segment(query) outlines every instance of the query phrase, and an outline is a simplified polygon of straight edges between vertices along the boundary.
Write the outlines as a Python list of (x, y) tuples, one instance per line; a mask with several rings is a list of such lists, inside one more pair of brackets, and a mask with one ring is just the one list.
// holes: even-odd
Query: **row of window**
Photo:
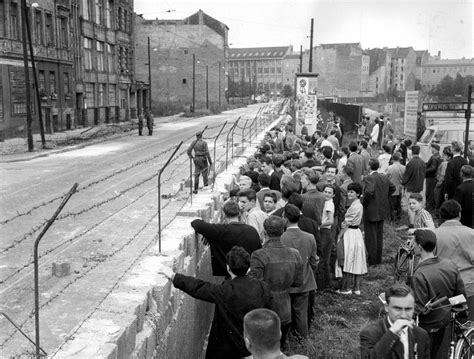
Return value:
[(99, 25), (104, 26), (108, 28), (121, 30), (125, 32), (131, 32), (132, 28), (132, 21), (133, 11), (129, 11), (121, 6), (117, 7), (116, 15), (114, 18), (114, 0), (82, 0), (82, 15), (85, 20), (92, 21)]
[(439, 68), (434, 68), (432, 69), (428, 68), (424, 68), (423, 71), (423, 73), (429, 73), (427, 72), (438, 73), (452, 73), (454, 74), (463, 72), (466, 73), (467, 71), (467, 67), (437, 67)]
[(230, 61), (229, 63), (229, 67), (234, 68), (244, 68), (244, 67), (248, 68), (253, 67), (253, 68), (258, 67), (256, 68), (269, 67), (281, 67), (283, 61), (279, 60), (263, 60), (261, 61)]
[(113, 106), (117, 106), (116, 97), (116, 84), (109, 84), (101, 83), (97, 84), (93, 83), (86, 83), (85, 86), (85, 100), (84, 98), (86, 108), (96, 107)]
[[(255, 74), (255, 72), (251, 72), (250, 69), (242, 69), (234, 68), (229, 71), (230, 75), (234, 77), (250, 77), (250, 73)], [(276, 74), (280, 74), (283, 72), (282, 71), (281, 67), (275, 68), (270, 68), (266, 67), (264, 68), (258, 68), (256, 74), (259, 75)]]
[[(101, 72), (106, 71), (111, 72), (115, 72), (115, 46), (111, 44), (95, 40), (85, 37), (84, 42), (85, 55), (84, 58), (84, 67), (87, 71), (93, 69)], [(118, 58), (118, 63), (121, 71), (128, 71), (129, 67), (131, 54), (127, 46), (118, 46), (117, 52)], [(93, 53), (95, 53), (95, 57), (93, 57)], [(96, 46), (93, 46), (94, 42)]]

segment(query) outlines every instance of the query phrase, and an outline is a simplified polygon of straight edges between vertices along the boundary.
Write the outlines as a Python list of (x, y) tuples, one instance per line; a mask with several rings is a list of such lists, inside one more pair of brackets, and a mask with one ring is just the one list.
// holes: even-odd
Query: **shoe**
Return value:
[(193, 193), (196, 194), (198, 193), (198, 190), (193, 190)]
[(345, 291), (339, 290), (337, 290), (336, 293), (345, 295), (349, 295), (352, 294), (352, 290)]
[(361, 291), (359, 290), (355, 290), (357, 291), (353, 291), (353, 294), (357, 295), (361, 295)]

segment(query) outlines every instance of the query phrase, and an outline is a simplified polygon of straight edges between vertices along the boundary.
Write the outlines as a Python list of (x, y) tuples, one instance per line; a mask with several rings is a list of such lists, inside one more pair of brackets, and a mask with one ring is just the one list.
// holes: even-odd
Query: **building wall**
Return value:
[(456, 78), (458, 74), (464, 77), (469, 76), (474, 76), (474, 59), (460, 59), (458, 60), (435, 60), (427, 62), (422, 66), (421, 75), (421, 84), (423, 90), (428, 91), (433, 90), (440, 83), (442, 79), (448, 75), (454, 79)]
[(150, 40), (151, 84), (152, 98), (152, 109), (155, 114), (165, 111), (167, 107), (186, 109), (192, 105), (193, 91), (193, 53), (195, 57), (194, 71), (195, 95), (195, 103), (196, 109), (206, 108), (207, 101), (210, 108), (225, 102), (225, 91), (227, 87), (225, 54), (227, 50), (227, 35), (223, 36), (205, 24), (188, 24), (183, 21), (170, 21), (146, 20), (136, 15), (135, 55), (136, 59), (136, 78), (139, 82), (148, 83), (148, 36)]

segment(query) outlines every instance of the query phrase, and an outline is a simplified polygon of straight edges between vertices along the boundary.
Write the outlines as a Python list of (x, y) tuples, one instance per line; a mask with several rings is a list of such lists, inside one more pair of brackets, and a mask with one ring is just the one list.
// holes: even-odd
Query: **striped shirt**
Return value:
[(422, 208), (415, 214), (414, 227), (415, 229), (424, 228), (429, 228), (434, 229), (434, 223), (431, 214), (426, 210)]

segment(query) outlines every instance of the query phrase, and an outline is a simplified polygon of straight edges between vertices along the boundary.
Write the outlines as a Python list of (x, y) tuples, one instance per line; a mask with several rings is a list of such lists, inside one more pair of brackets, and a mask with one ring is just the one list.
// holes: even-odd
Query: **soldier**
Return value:
[(143, 111), (144, 113), (143, 109), (140, 109), (138, 119), (138, 128), (139, 136), (142, 136), (143, 128), (143, 120), (144, 118)]
[(147, 110), (146, 113), (146, 122), (149, 134), (147, 135), (152, 136), (154, 124), (153, 116), (151, 110)]
[[(195, 167), (194, 176), (194, 189), (193, 193), (197, 194), (199, 185), (199, 177), (202, 172), (204, 186), (208, 186), (208, 164), (212, 166), (212, 162), (208, 148), (207, 142), (202, 139), (202, 131), (196, 132), (196, 139), (192, 142), (187, 151), (189, 158), (193, 159)], [(194, 158), (192, 152), (194, 149)]]

